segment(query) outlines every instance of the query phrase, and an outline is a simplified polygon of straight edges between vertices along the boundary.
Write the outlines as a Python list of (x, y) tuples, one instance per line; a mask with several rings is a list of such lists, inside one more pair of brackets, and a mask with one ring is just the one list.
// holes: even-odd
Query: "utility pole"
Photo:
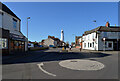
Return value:
[(119, 49), (119, 32), (117, 32), (117, 52)]

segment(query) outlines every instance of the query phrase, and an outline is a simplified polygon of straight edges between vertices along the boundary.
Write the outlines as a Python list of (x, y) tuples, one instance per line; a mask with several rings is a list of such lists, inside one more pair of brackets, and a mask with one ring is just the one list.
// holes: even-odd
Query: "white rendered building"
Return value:
[(102, 26), (98, 27), (95, 29), (88, 31), (85, 32), (82, 37), (82, 49), (93, 50), (120, 50), (120, 27), (114, 26), (110, 26), (109, 21), (108, 23), (107, 21), (106, 26)]

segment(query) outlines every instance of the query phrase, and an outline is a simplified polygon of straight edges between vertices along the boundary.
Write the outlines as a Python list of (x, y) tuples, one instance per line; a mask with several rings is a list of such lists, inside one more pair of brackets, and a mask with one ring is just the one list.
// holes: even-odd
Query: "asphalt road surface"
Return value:
[[(56, 48), (52, 49), (51, 49), (44, 51), (38, 51), (30, 52), (26, 55), (22, 57), (16, 57), (11, 59), (7, 59), (3, 60), (2, 71), (3, 69), (2, 75), (3, 79), (118, 79), (118, 54), (113, 52), (112, 54), (100, 53), (96, 52), (92, 53), (80, 52), (67, 52), (69, 53), (63, 52), (64, 53), (58, 52), (62, 49)], [(96, 69), (97, 66), (99, 68), (100, 65), (95, 65), (95, 63), (91, 66), (90, 66), (91, 64), (89, 62), (95, 62), (99, 63), (104, 65), (105, 66), (101, 68), (103, 69), (95, 70), (87, 70), (90, 68)], [(82, 70), (78, 68), (82, 68), (86, 69), (82, 66), (88, 67), (87, 68), (86, 70)], [(61, 66), (60, 63), (61, 61), (66, 67)], [(69, 59), (69, 63), (65, 64), (64, 61), (66, 62), (67, 60), (67, 63)], [(90, 61), (88, 62), (89, 63), (82, 61), (84, 60)], [(75, 68), (73, 69), (69, 69), (71, 68)], [(69, 68), (67, 68), (68, 66)], [(74, 64), (71, 64), (72, 63)]]

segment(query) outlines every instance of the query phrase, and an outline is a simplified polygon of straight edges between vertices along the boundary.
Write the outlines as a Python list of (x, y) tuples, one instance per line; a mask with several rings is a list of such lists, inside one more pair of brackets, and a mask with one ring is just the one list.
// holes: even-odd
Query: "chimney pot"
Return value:
[(106, 27), (110, 27), (110, 23), (108, 21), (106, 24)]

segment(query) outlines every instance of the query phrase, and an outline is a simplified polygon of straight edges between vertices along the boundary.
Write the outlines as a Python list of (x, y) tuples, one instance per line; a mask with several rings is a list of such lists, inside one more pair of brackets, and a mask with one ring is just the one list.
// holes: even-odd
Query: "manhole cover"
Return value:
[(75, 70), (100, 70), (104, 68), (104, 64), (101, 63), (96, 61), (87, 60), (83, 60), (77, 59), (78, 60), (74, 59), (72, 60), (66, 60), (59, 62), (60, 66), (70, 69)]
[(70, 61), (73, 62), (78, 62), (76, 61)]

